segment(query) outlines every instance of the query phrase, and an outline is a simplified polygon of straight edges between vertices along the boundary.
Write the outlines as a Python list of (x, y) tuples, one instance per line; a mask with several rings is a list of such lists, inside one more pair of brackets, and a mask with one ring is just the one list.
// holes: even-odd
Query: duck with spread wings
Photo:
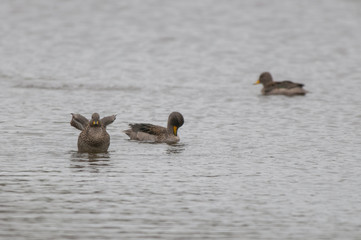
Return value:
[(106, 126), (114, 122), (116, 115), (108, 116), (101, 119), (98, 113), (93, 113), (90, 121), (85, 117), (80, 114), (76, 114), (72, 113), (72, 118), (70, 124), (77, 129), (81, 131), (81, 132), (78, 138), (78, 151), (83, 152), (96, 153), (107, 152), (110, 144), (110, 137), (106, 130)]

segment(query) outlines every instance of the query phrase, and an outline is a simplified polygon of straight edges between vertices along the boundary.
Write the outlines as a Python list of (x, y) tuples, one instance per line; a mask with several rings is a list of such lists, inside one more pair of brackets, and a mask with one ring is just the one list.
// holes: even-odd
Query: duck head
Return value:
[(260, 83), (264, 85), (264, 86), (270, 84), (268, 83), (272, 83), (273, 81), (273, 79), (270, 73), (268, 72), (263, 72), (260, 76), (258, 80), (253, 84), (255, 85), (260, 84)]
[(100, 127), (101, 125), (100, 117), (98, 113), (93, 113), (90, 121), (90, 126), (93, 127)]
[(177, 132), (179, 127), (181, 127), (184, 123), (184, 119), (181, 113), (177, 112), (173, 112), (169, 115), (168, 122), (168, 130), (172, 132), (175, 136), (177, 136)]

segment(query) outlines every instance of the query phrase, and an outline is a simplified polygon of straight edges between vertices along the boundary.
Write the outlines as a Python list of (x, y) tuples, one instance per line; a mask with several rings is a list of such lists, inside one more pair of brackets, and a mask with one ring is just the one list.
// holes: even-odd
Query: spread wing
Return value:
[(283, 81), (281, 82), (273, 82), (266, 87), (265, 92), (271, 92), (273, 90), (282, 88), (284, 89), (301, 88), (305, 85), (299, 83), (295, 83), (291, 81)]
[(70, 113), (72, 114), (72, 118), (70, 123), (71, 125), (72, 126), (82, 131), (82, 129), (83, 131), (89, 122), (89, 120), (85, 117), (80, 114), (78, 114)]
[(106, 126), (114, 122), (116, 118), (116, 115), (111, 115), (113, 116), (108, 116), (103, 118), (100, 120), (103, 126), (104, 124), (105, 128)]

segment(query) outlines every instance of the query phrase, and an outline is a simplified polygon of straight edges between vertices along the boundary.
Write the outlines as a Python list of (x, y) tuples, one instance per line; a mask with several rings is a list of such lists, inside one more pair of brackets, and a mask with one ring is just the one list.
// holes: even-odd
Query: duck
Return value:
[(134, 140), (150, 142), (172, 144), (176, 143), (180, 141), (178, 134), (178, 130), (184, 123), (184, 119), (181, 113), (177, 112), (173, 112), (169, 115), (168, 119), (167, 128), (147, 123), (141, 123), (129, 124), (130, 129), (125, 130), (124, 133), (130, 137), (130, 140)]
[(77, 146), (78, 146), (78, 152), (97, 153), (103, 153), (107, 152), (110, 144), (110, 137), (106, 130), (106, 126), (114, 122), (116, 118), (116, 115), (108, 116), (101, 119), (99, 113), (93, 113), (90, 121), (85, 117), (80, 114), (71, 113), (72, 117), (70, 125), (81, 131), (81, 133), (79, 134)]
[(263, 84), (262, 94), (265, 95), (284, 95), (289, 96), (300, 95), (304, 95), (308, 92), (307, 91), (303, 89), (304, 84), (299, 83), (295, 83), (291, 81), (281, 81), (279, 82), (273, 81), (272, 75), (268, 72), (263, 72), (260, 76), (258, 80), (254, 83), (254, 85), (261, 84)]

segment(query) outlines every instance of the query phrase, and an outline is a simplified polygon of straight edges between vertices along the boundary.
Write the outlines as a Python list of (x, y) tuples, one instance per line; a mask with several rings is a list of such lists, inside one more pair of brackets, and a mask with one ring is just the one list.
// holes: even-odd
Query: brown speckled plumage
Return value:
[(178, 134), (178, 128), (184, 124), (184, 119), (182, 115), (178, 112), (174, 112), (169, 115), (167, 128), (150, 124), (145, 123), (133, 124), (129, 124), (130, 129), (124, 131), (130, 138), (132, 140), (146, 141), (162, 143), (168, 143), (170, 144), (178, 142), (180, 140)]
[(101, 119), (98, 113), (94, 113), (90, 121), (82, 115), (78, 114), (72, 114), (72, 119), (70, 125), (82, 131), (79, 136), (78, 141), (78, 151), (81, 152), (98, 153), (103, 152), (107, 152), (108, 148), (110, 144), (110, 137), (106, 130), (106, 126), (112, 123), (116, 119), (116, 115), (105, 117)]
[(292, 81), (285, 81), (275, 82), (269, 72), (265, 72), (260, 75), (260, 76), (258, 80), (255, 84), (263, 84), (262, 94), (265, 95), (285, 95), (289, 96), (298, 95), (304, 95), (308, 92), (307, 91), (303, 89), (303, 84), (291, 82)]

